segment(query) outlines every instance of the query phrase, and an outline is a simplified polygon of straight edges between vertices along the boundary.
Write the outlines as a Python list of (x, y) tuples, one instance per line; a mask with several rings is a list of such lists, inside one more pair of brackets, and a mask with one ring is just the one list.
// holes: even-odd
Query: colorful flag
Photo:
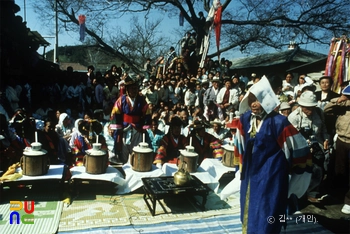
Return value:
[(179, 19), (179, 25), (182, 26), (184, 25), (184, 17), (181, 11), (180, 10)]
[(85, 33), (86, 28), (85, 24), (86, 16), (84, 15), (79, 15), (78, 20), (79, 18), (80, 32), (79, 30), (80, 37), (80, 41), (83, 42), (85, 38), (85, 35), (86, 31)]
[(220, 43), (221, 25), (222, 11), (222, 6), (219, 6), (217, 10), (216, 11), (214, 20), (215, 32), (216, 38), (216, 42), (218, 55), (219, 61), (220, 59), (220, 55), (219, 51)]

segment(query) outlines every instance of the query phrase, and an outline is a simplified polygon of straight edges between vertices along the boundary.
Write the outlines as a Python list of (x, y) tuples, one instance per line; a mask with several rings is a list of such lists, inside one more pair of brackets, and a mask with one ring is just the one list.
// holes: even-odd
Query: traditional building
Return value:
[[(232, 65), (230, 69), (230, 73), (235, 74), (244, 75), (249, 77), (251, 73), (255, 73), (259, 76), (266, 75), (273, 73), (280, 76), (283, 79), (288, 71), (294, 73), (294, 77), (297, 77), (299, 74), (319, 71), (324, 70), (327, 58), (327, 55), (314, 52), (308, 50), (302, 49), (296, 44), (291, 44), (286, 51), (279, 52), (275, 53), (263, 54), (246, 58), (241, 58), (232, 60)], [(310, 64), (314, 64), (310, 67), (303, 67), (306, 69), (301, 69), (303, 65)]]

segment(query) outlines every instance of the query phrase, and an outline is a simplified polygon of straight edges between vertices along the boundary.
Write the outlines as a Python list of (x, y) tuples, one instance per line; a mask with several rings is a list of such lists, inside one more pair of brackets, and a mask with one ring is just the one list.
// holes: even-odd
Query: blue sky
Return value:
[[(55, 24), (53, 20), (51, 25), (44, 27), (38, 19), (37, 14), (33, 10), (32, 1), (24, 0), (16, 0), (16, 4), (20, 6), (21, 11), (16, 14), (22, 16), (23, 20), (25, 20), (24, 15), (24, 9), (26, 9), (26, 16), (27, 26), (33, 31), (38, 31), (51, 45), (45, 49), (50, 52), (54, 47), (55, 41), (54, 34)], [(59, 28), (59, 46), (72, 45), (81, 45), (81, 42), (79, 40), (79, 27), (78, 25), (76, 31), (67, 31), (63, 28)], [(186, 31), (186, 21), (184, 27), (180, 27), (178, 19), (176, 17), (171, 19), (164, 15), (159, 14), (156, 16), (162, 18), (161, 31), (169, 35), (174, 35), (174, 27), (182, 31)], [(325, 54), (328, 54), (329, 47), (325, 46), (320, 46), (313, 44), (306, 46), (302, 46), (303, 49), (305, 49)], [(239, 51), (233, 50), (232, 51), (223, 53), (221, 56), (231, 60), (232, 59), (242, 57), (246, 57), (246, 54), (241, 54)], [(124, 22), (120, 22), (121, 19), (118, 20), (118, 25), (120, 26), (124, 25), (123, 30), (128, 30), (130, 19), (123, 17)], [(209, 54), (215, 52), (215, 45), (212, 45), (209, 51)], [(170, 39), (176, 41), (180, 40), (183, 35), (179, 35), (178, 38)], [(43, 49), (44, 48), (40, 48), (38, 52), (41, 54)], [(88, 22), (89, 20), (88, 17), (86, 23), (88, 28)], [(24, 2), (26, 2), (26, 8), (24, 8)], [(276, 52), (272, 50), (268, 52)], [(211, 36), (214, 37), (214, 32)], [(54, 12), (51, 13), (54, 15)]]

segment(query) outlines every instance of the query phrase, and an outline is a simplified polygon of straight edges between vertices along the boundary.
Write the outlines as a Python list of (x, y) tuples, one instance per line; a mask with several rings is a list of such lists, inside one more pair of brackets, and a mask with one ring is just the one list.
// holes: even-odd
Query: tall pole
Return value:
[(24, 22), (26, 22), (26, 0), (24, 0)]
[[(56, 58), (58, 59), (58, 19), (57, 2), (59, 0), (55, 0), (55, 39), (54, 56), (53, 61), (55, 64), (56, 60)], [(57, 63), (58, 62), (60, 61), (57, 61)]]

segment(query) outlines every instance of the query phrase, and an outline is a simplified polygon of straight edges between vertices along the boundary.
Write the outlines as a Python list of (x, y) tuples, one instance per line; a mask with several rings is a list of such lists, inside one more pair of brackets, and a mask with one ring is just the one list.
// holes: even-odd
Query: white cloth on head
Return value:
[(84, 120), (81, 118), (80, 118), (76, 120), (74, 126), (74, 128), (72, 132), (71, 138), (69, 144), (69, 146), (73, 148), (74, 146), (75, 139), (80, 135), (81, 135), (81, 134), (78, 127), (79, 127), (79, 122)]
[(263, 76), (258, 82), (253, 85), (245, 95), (242, 100), (240, 104), (239, 109), (240, 114), (244, 113), (250, 109), (250, 107), (248, 103), (248, 97), (250, 93), (254, 94), (267, 114), (271, 113), (276, 107), (280, 105), (280, 102), (273, 90), (266, 76)]

